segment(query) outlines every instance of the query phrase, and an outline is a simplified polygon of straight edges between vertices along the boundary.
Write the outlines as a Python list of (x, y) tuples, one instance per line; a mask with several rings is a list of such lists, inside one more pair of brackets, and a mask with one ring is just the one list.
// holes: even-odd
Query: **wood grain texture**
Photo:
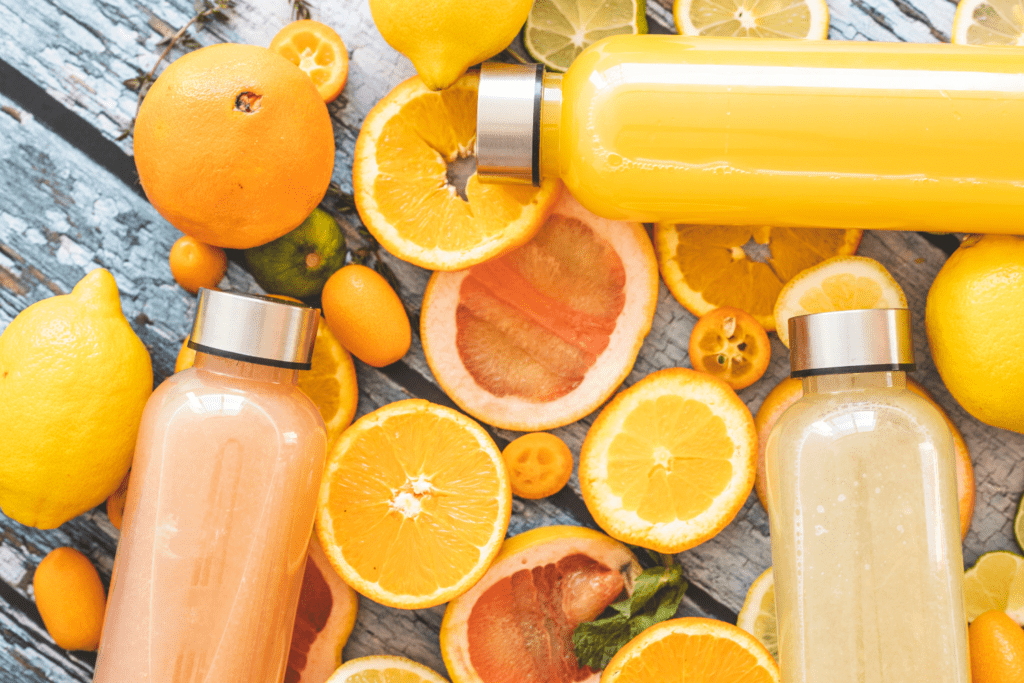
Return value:
[[(32, 302), (68, 290), (92, 267), (109, 267), (120, 285), (125, 313), (151, 352), (158, 380), (168, 374), (191, 319), (193, 299), (173, 283), (165, 255), (179, 234), (132, 190), (27, 114), (0, 113), (0, 329)], [(160, 50), (154, 17), (177, 29), (192, 15), (191, 0), (0, 0), (0, 56), (113, 140), (132, 117), (136, 98), (120, 82), (150, 68)], [(946, 257), (917, 234), (879, 232), (866, 234), (860, 253), (881, 260), (904, 287), (914, 311), (919, 369), (913, 376), (932, 392), (964, 433), (975, 463), (978, 491), (975, 521), (963, 547), (968, 565), (981, 553), (997, 549), (1017, 550), (1010, 525), (1024, 482), (1024, 437), (982, 425), (964, 413), (946, 392), (928, 357), (923, 321), (924, 300), (931, 281)], [(37, 532), (0, 517), (0, 681), (89, 681), (92, 659), (58, 650), (32, 615), (31, 572), (51, 548), (70, 544), (87, 553), (108, 578), (117, 536), (102, 510), (92, 511), (53, 531)], [(373, 104), (413, 71), (408, 61), (385, 44), (373, 25), (365, 2), (315, 0), (314, 17), (333, 25), (351, 50), (350, 79), (342, 98), (330, 107), (338, 145), (334, 180), (349, 189), (352, 151), (361, 121)], [(748, 585), (770, 562), (767, 517), (753, 494), (732, 524), (711, 541), (678, 556), (690, 580), (732, 611), (739, 610)], [(934, 41), (948, 36), (955, 4), (945, 0), (832, 0), (831, 38)], [(436, 637), (443, 609), (404, 612), (363, 600), (357, 627), (345, 651), (345, 658), (378, 653), (404, 654), (443, 672)], [(695, 319), (661, 287), (654, 326), (626, 383), (627, 387), (655, 369), (688, 364), (686, 347)], [(213, 24), (196, 35), (202, 43), (238, 41), (264, 45), (289, 18), (286, 0), (240, 0), (228, 24)], [(404, 363), (413, 382), (359, 364), (360, 416), (385, 403), (414, 395), (416, 381), (439, 393), (417, 337)], [(510, 534), (553, 523), (577, 523), (573, 515), (550, 500), (533, 502), (516, 500)], [(788, 369), (788, 351), (773, 337), (773, 359), (766, 377), (739, 394), (753, 411)], [(416, 314), (430, 273), (385, 255), (401, 282), (405, 303)], [(577, 455), (593, 416), (555, 431)], [(648, 17), (666, 28), (672, 25), (670, 1), (651, 0)], [(252, 278), (232, 263), (225, 287), (253, 292)], [(705, 614), (693, 600), (686, 599), (680, 614)], [(511, 440), (517, 433), (492, 429), (498, 440)], [(17, 104), (0, 96), (0, 106), (17, 110)], [(574, 474), (569, 486), (578, 497), (578, 482)], [(130, 154), (130, 138), (118, 144)]]

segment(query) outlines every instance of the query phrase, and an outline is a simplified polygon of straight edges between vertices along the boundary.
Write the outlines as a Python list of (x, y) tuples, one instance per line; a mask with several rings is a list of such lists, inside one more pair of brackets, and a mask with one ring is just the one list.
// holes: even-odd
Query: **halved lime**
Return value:
[(778, 659), (778, 644), (777, 621), (773, 576), (771, 566), (752, 583), (748, 590), (745, 600), (737, 619), (737, 626), (745, 630), (759, 640), (776, 660)]
[(527, 20), (523, 38), (525, 47), (531, 56), (552, 70), (565, 71), (576, 57), (588, 46), (605, 37), (622, 34), (646, 34), (645, 0), (535, 0)]
[(1024, 625), (1024, 557), (1007, 551), (995, 551), (986, 553), (979, 557), (975, 565), (964, 573), (964, 596), (967, 620), (972, 621), (981, 614), (992, 609), (1003, 611), (1013, 618), (1020, 624)]

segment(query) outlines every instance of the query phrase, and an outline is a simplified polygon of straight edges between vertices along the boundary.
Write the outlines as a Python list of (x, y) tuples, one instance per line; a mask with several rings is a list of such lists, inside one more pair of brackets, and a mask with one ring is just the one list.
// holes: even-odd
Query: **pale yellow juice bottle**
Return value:
[(932, 405), (906, 388), (905, 371), (913, 367), (909, 312), (902, 309), (815, 314), (791, 319), (790, 330), (793, 376), (803, 377), (804, 395), (781, 416), (769, 436), (766, 455), (769, 510), (779, 643), (779, 662), (783, 683), (968, 683), (970, 679), (962, 585), (963, 574), (953, 442), (943, 418)]
[(478, 169), (482, 180), (533, 182), (559, 176), (582, 205), (604, 217), (637, 221), (735, 225), (1024, 233), (1024, 125), (1024, 51), (1015, 48), (851, 41), (807, 41), (653, 35), (608, 37), (582, 52), (564, 75), (544, 72), (541, 66), (485, 64), (481, 73), (478, 115)]
[(267, 298), (201, 290), (190, 346), (197, 350), (194, 367), (171, 376), (154, 392), (145, 409), (137, 443), (94, 679), (95, 683), (280, 683), (284, 676), (326, 450), (326, 432), (317, 408), (296, 386), (298, 369), (308, 368), (320, 313), (315, 309)]

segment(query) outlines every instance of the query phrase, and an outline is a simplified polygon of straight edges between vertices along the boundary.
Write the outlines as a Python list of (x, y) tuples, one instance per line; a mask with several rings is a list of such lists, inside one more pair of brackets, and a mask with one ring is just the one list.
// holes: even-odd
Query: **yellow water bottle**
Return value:
[(543, 177), (560, 176), (576, 198), (590, 210), (607, 218), (704, 224), (1024, 233), (1024, 52), (1016, 48), (843, 41), (805, 41), (628, 34), (605, 39), (585, 50), (563, 76), (534, 65), (485, 64), (481, 73), (478, 113), (478, 170), (482, 180), (536, 183)]

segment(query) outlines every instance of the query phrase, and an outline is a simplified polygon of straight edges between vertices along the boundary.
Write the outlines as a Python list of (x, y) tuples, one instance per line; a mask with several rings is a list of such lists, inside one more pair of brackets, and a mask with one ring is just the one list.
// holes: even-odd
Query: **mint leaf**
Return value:
[(602, 617), (593, 621), (581, 623), (573, 632), (573, 645), (580, 666), (587, 666), (596, 671), (604, 668), (619, 649), (635, 636), (651, 626), (674, 616), (687, 587), (680, 564), (674, 563), (668, 566), (659, 566), (646, 569), (637, 577), (632, 594), (628, 597), (611, 604)]

